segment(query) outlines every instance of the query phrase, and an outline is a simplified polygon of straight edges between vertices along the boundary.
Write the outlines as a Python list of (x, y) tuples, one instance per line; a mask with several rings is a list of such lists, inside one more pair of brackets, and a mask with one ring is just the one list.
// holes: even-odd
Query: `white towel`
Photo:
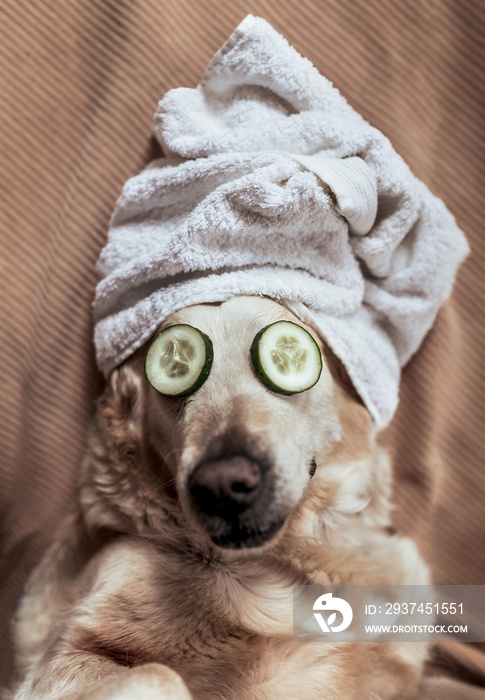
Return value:
[(224, 300), (239, 294), (263, 295), (284, 301), (299, 317), (315, 326), (343, 362), (355, 386), (380, 428), (390, 420), (397, 405), (400, 370), (419, 346), (451, 288), (457, 267), (469, 251), (465, 238), (446, 208), (412, 173), (381, 132), (370, 126), (306, 58), (301, 57), (265, 20), (248, 15), (213, 58), (199, 87), (170, 90), (160, 102), (155, 118), (155, 133), (167, 157), (152, 162), (144, 171), (127, 182), (111, 219), (108, 242), (99, 260), (100, 281), (95, 300), (95, 343), (99, 367), (106, 375), (147, 341), (169, 313), (189, 305)]

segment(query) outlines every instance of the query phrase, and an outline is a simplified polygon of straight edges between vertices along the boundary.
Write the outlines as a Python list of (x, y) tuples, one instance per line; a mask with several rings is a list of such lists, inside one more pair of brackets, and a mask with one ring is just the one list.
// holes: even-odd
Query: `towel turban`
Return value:
[(248, 15), (213, 58), (199, 87), (171, 89), (160, 102), (155, 117), (155, 134), (166, 157), (158, 159), (126, 183), (111, 220), (108, 241), (99, 258), (100, 279), (94, 304), (97, 364), (106, 375), (144, 344), (170, 313), (193, 304), (225, 300), (236, 295), (265, 295), (285, 303), (302, 319), (316, 327), (345, 366), (354, 385), (380, 428), (390, 420), (397, 406), (400, 369), (415, 353), (451, 290), (457, 268), (468, 252), (467, 241), (445, 206), (411, 172), (383, 134), (368, 124), (306, 58), (299, 55), (265, 20)]

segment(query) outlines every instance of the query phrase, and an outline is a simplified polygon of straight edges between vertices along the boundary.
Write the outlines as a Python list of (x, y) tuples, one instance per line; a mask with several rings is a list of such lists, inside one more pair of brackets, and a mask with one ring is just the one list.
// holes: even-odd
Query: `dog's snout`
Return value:
[(189, 493), (194, 504), (206, 515), (218, 515), (224, 517), (228, 517), (251, 506), (257, 496), (261, 482), (261, 469), (258, 463), (242, 455), (236, 455), (229, 458), (223, 458), (201, 463), (196, 467), (189, 480)]

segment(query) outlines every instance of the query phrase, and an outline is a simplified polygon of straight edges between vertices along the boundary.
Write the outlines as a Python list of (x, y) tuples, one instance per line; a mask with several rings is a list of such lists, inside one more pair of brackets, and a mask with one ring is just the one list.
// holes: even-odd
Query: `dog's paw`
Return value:
[(192, 700), (192, 696), (181, 677), (174, 671), (168, 667), (157, 663), (151, 663), (138, 666), (107, 678), (102, 684), (90, 689), (81, 695), (76, 696), (75, 700)]

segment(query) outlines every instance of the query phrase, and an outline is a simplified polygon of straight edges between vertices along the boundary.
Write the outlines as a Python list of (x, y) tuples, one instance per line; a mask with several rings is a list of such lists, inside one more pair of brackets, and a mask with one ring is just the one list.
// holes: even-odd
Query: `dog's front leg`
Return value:
[(193, 700), (181, 676), (167, 666), (157, 663), (149, 663), (129, 668), (124, 667), (110, 660), (92, 653), (80, 652), (65, 652), (46, 662), (41, 662), (28, 674), (24, 682), (16, 689), (11, 700), (94, 700)]
[(192, 697), (181, 677), (174, 671), (167, 666), (157, 663), (149, 663), (129, 669), (124, 669), (86, 691), (70, 696), (65, 700), (134, 700), (140, 698), (140, 700), (192, 700)]

